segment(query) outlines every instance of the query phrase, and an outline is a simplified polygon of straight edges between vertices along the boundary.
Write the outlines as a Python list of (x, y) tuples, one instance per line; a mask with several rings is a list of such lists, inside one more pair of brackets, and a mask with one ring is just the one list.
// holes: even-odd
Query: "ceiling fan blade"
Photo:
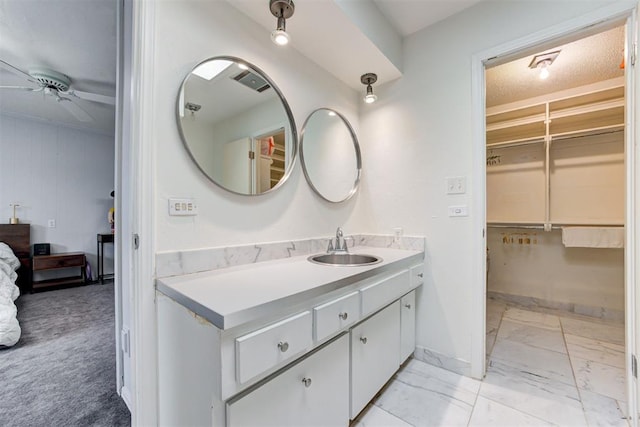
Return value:
[(20, 86), (0, 86), (0, 89), (5, 89), (20, 90), (36, 92), (42, 90), (42, 88), (38, 88), (34, 89), (35, 88)]
[(111, 105), (115, 105), (115, 97), (93, 93), (74, 90), (70, 90), (67, 92), (63, 92), (64, 94), (76, 97), (82, 99), (99, 103)]
[(35, 84), (40, 85), (38, 81), (32, 77), (32, 76), (16, 67), (0, 59), (0, 67), (5, 69), (19, 76), (24, 78), (29, 81)]
[(57, 96), (58, 103), (64, 108), (71, 113), (74, 117), (80, 121), (85, 122), (89, 122), (94, 120), (86, 111), (76, 104), (70, 99)]

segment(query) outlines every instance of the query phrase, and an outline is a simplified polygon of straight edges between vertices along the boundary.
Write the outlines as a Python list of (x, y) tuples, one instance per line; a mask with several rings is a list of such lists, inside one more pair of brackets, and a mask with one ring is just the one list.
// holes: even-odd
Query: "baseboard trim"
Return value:
[(488, 298), (505, 302), (527, 308), (541, 308), (551, 310), (557, 310), (600, 319), (620, 323), (625, 323), (625, 318), (624, 310), (619, 310), (602, 307), (597, 307), (578, 304), (565, 302), (552, 301), (533, 297), (516, 295), (492, 291), (488, 291), (487, 296)]
[(428, 349), (423, 347), (417, 346), (414, 352), (414, 358), (424, 362), (453, 372), (464, 376), (471, 377), (471, 366), (470, 362), (445, 355), (433, 350)]
[(120, 391), (120, 396), (125, 403), (128, 408), (130, 412), (133, 412), (132, 407), (132, 403), (131, 394), (130, 390), (126, 387), (123, 386)]

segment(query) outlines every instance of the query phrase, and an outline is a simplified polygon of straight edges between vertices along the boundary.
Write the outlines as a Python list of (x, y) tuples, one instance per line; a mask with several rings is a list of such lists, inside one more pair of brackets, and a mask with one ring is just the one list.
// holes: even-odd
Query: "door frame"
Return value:
[[(485, 65), (488, 61), (511, 56), (519, 52), (552, 42), (595, 26), (618, 20), (627, 23), (627, 35), (625, 45), (631, 40), (637, 40), (638, 29), (636, 20), (638, 3), (616, 2), (609, 5), (527, 36), (507, 42), (478, 53), (472, 56), (473, 150), (473, 189), (472, 210), (477, 213), (473, 219), (473, 228), (476, 234), (472, 242), (474, 255), (473, 270), (474, 284), (472, 294), (472, 308), (473, 324), (471, 350), (471, 375), (476, 378), (483, 378), (486, 372), (486, 191), (486, 142)], [(637, 414), (637, 382), (632, 373), (631, 356), (636, 350), (636, 272), (640, 263), (635, 250), (639, 237), (637, 223), (634, 213), (638, 201), (636, 195), (636, 181), (640, 171), (640, 153), (636, 153), (635, 142), (640, 139), (637, 129), (633, 124), (639, 114), (634, 105), (640, 99), (637, 80), (640, 76), (629, 60), (632, 47), (626, 46), (627, 69), (625, 86), (626, 96), (625, 111), (626, 117), (625, 138), (626, 202), (625, 235), (626, 239), (625, 258), (625, 291), (626, 369), (628, 408), (630, 414)], [(637, 426), (637, 417), (632, 417), (631, 426)]]

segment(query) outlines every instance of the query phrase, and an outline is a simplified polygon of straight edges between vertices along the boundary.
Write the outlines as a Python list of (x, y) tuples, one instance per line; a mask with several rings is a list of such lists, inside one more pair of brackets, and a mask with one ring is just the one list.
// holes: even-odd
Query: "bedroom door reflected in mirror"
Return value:
[(230, 142), (224, 145), (223, 152), (224, 163), (223, 163), (221, 184), (232, 191), (243, 194), (260, 194), (271, 189), (280, 182), (285, 172), (285, 162), (284, 147), (285, 131), (283, 127), (273, 131), (265, 133), (253, 138), (249, 137)]

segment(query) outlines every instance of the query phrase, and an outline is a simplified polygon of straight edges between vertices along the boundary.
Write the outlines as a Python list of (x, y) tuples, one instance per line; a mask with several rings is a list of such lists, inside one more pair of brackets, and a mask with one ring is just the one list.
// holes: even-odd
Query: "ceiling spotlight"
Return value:
[(290, 36), (286, 31), (286, 19), (290, 18), (293, 14), (295, 9), (295, 6), (292, 0), (271, 0), (269, 5), (271, 13), (277, 18), (277, 27), (271, 34), (271, 38), (274, 43), (280, 46), (283, 46), (288, 44), (290, 40)]
[(543, 80), (547, 79), (549, 76), (548, 66), (550, 65), (550, 61), (548, 60), (543, 60), (545, 61), (541, 61), (536, 68), (540, 68), (541, 72), (540, 70), (539, 78)]
[(549, 66), (554, 62), (559, 54), (560, 50), (552, 52), (538, 55), (534, 56), (532, 60), (529, 65), (529, 68), (534, 69), (539, 69), (540, 71), (539, 78), (543, 80), (547, 79), (549, 76)]
[(367, 85), (366, 90), (366, 94), (364, 98), (364, 102), (368, 104), (375, 102), (377, 100), (377, 96), (373, 93), (373, 89), (371, 85), (377, 81), (377, 75), (373, 73), (366, 73), (361, 76), (361, 83)]

